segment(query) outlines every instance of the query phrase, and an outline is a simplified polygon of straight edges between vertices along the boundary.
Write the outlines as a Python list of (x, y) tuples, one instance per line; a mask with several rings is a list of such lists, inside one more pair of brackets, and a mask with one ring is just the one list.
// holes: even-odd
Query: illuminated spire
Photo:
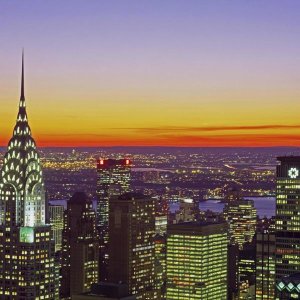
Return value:
[(24, 50), (23, 48), (22, 55), (22, 67), (21, 82), (21, 93), (20, 100), (23, 101), (25, 100), (24, 87)]

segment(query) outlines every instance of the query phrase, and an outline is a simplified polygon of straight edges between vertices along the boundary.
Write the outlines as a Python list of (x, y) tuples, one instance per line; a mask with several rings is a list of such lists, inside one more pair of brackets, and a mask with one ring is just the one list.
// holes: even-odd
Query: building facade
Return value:
[(99, 242), (98, 233), (96, 227), (96, 215), (92, 206), (92, 202), (85, 193), (80, 192), (76, 192), (67, 203), (67, 209), (64, 215), (64, 224), (62, 244), (62, 274), (61, 299), (69, 299), (73, 295), (89, 291), (93, 283), (98, 282), (98, 270)]
[(161, 299), (155, 285), (155, 245), (154, 241), (155, 231), (155, 199), (141, 194), (131, 193), (127, 193), (117, 197), (110, 199), (109, 210), (109, 254), (108, 277), (108, 282), (121, 282), (126, 283), (129, 287), (129, 292), (137, 297), (137, 299)]
[(28, 123), (24, 90), (24, 58), (22, 59), (22, 67), (21, 94), (16, 124), (5, 155), (1, 172), (0, 193), (0, 299), (58, 299), (55, 287), (55, 277), (54, 244), (51, 238), (51, 230), (50, 225), (46, 223), (44, 181), (40, 161), (35, 142), (31, 135), (31, 130)]
[(275, 226), (276, 232), (276, 279), (279, 280), (284, 277), (300, 272), (300, 190), (300, 156), (287, 156), (285, 157), (279, 157), (278, 160), (281, 163), (277, 166), (276, 175), (276, 222)]
[(103, 281), (107, 280), (108, 249), (108, 235), (109, 213), (109, 201), (111, 197), (120, 195), (124, 193), (129, 192), (130, 188), (131, 168), (131, 163), (129, 159), (98, 159), (97, 164), (97, 225), (99, 232), (100, 239), (99, 260), (99, 275), (101, 280)]
[(237, 244), (241, 250), (243, 248), (243, 244), (247, 242), (251, 242), (255, 234), (256, 229), (257, 217), (257, 213), (256, 209), (252, 200), (231, 200), (224, 206), (224, 216), (228, 223), (229, 227), (229, 238), (231, 244)]
[(62, 246), (62, 234), (64, 223), (64, 206), (62, 205), (50, 205), (48, 206), (49, 214), (49, 220), (51, 225), (51, 229), (52, 239), (54, 239), (55, 245), (55, 252), (60, 251)]
[(227, 299), (227, 246), (228, 242), (227, 235), (227, 223), (207, 223), (189, 222), (169, 225), (167, 233), (167, 287), (166, 300), (176, 300), (187, 299), (194, 300), (198, 299), (205, 300), (214, 300), (216, 299), (223, 300)]
[(256, 285), (255, 283), (256, 291), (256, 300), (273, 300), (275, 296), (275, 252), (276, 248), (275, 243), (275, 233), (268, 230), (264, 230), (257, 233), (256, 236)]

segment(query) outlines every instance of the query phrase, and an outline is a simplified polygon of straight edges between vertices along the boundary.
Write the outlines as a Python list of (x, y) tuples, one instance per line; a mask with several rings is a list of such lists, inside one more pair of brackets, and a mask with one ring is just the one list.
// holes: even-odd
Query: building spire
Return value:
[(21, 82), (21, 93), (20, 100), (24, 100), (23, 101), (25, 100), (24, 87), (24, 49), (23, 47), (22, 54), (22, 67)]

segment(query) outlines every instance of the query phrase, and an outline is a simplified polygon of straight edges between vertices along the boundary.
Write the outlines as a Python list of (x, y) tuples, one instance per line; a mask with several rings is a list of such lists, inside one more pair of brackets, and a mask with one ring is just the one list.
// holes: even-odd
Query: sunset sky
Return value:
[(222, 0), (209, 1), (195, 0), (141, 0), (133, 1), (70, 0), (18, 1), (0, 1), (0, 145), (6, 145), (11, 134), (15, 121), (20, 90), (21, 52), (25, 48), (25, 91), (30, 125), (38, 146), (110, 146), (114, 145), (219, 146), (255, 146), (300, 145), (300, 1)]

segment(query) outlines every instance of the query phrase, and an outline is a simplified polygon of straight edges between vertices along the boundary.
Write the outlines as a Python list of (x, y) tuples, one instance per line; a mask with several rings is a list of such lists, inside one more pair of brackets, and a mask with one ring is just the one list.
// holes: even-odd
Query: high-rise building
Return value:
[(110, 199), (109, 208), (109, 254), (108, 277), (108, 282), (123, 282), (128, 284), (130, 293), (136, 296), (137, 299), (161, 299), (155, 286), (155, 246), (154, 242), (155, 228), (155, 199), (141, 194), (131, 193), (127, 193), (120, 196), (116, 197)]
[(62, 234), (64, 223), (64, 206), (62, 205), (50, 205), (48, 206), (49, 212), (49, 219), (51, 226), (51, 233), (55, 243), (55, 252), (60, 251), (62, 246)]
[(99, 231), (100, 237), (99, 269), (100, 273), (99, 274), (101, 280), (103, 281), (107, 280), (108, 249), (108, 234), (109, 212), (109, 201), (111, 197), (120, 195), (124, 193), (129, 192), (130, 188), (131, 168), (131, 161), (128, 159), (98, 159), (97, 162), (97, 226)]
[(257, 232), (256, 237), (256, 285), (255, 283), (256, 291), (256, 300), (273, 300), (275, 296), (275, 249), (276, 251), (275, 242), (275, 233), (268, 230), (262, 230), (261, 232)]
[(62, 274), (61, 299), (69, 299), (73, 295), (89, 291), (93, 283), (98, 282), (98, 268), (99, 248), (98, 233), (96, 227), (96, 215), (92, 206), (92, 202), (84, 192), (76, 192), (70, 199), (67, 204), (67, 208), (64, 215), (64, 224), (62, 246)]
[(276, 236), (276, 279), (280, 280), (283, 277), (292, 275), (296, 273), (300, 272), (300, 193), (300, 156), (287, 156), (285, 157), (278, 157), (279, 165), (277, 165), (276, 176), (276, 222), (275, 226)]
[(227, 300), (227, 246), (228, 242), (227, 233), (227, 225), (225, 222), (219, 223), (208, 223), (189, 222), (169, 225), (167, 233), (167, 291), (166, 300), (187, 299), (194, 300), (198, 299), (205, 300)]
[(54, 243), (51, 239), (51, 230), (50, 225), (46, 224), (45, 201), (45, 194), (43, 178), (39, 155), (37, 151), (35, 142), (31, 135), (31, 131), (28, 122), (24, 92), (24, 57), (22, 57), (22, 66), (21, 94), (16, 124), (5, 155), (1, 172), (0, 193), (0, 299), (59, 299), (55, 292)]
[(242, 249), (244, 243), (251, 242), (255, 234), (256, 229), (257, 215), (256, 209), (252, 200), (231, 200), (225, 205), (224, 210), (224, 216), (228, 223), (229, 227), (229, 238), (231, 244), (238, 244), (240, 249)]

